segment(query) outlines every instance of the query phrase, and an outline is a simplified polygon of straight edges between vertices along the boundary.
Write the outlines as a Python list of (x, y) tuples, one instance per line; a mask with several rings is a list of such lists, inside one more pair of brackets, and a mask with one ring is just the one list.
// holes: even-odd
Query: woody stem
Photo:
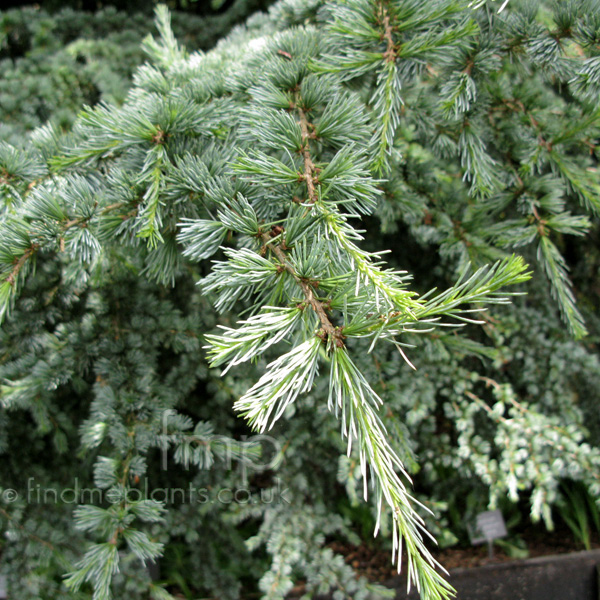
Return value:
[(273, 240), (268, 233), (262, 233), (262, 239), (264, 243), (275, 255), (283, 267), (294, 279), (298, 284), (302, 290), (307, 303), (318, 316), (323, 331), (330, 340), (335, 340), (339, 343), (342, 342), (341, 332), (331, 322), (325, 310), (323, 302), (316, 298), (312, 286), (298, 275), (288, 261), (286, 255), (279, 245), (272, 244)]

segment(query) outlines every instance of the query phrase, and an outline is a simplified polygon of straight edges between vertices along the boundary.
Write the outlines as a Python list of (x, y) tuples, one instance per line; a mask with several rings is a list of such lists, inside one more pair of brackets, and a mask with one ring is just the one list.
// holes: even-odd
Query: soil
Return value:
[[(328, 545), (333, 551), (344, 556), (346, 563), (350, 564), (357, 572), (372, 581), (383, 582), (397, 575), (396, 568), (391, 564), (389, 550), (364, 545), (354, 546), (335, 541)], [(528, 553), (526, 558), (554, 555), (586, 550), (581, 543), (576, 540), (568, 528), (562, 527), (550, 532), (541, 526), (529, 526), (510, 540), (520, 539), (525, 543)], [(448, 570), (464, 568), (472, 568), (485, 565), (518, 560), (497, 545), (494, 546), (494, 557), (489, 559), (487, 545), (473, 546), (464, 546), (431, 550), (434, 557)], [(600, 549), (600, 540), (597, 534), (592, 536), (591, 549)]]
[[(397, 577), (396, 567), (391, 563), (391, 555), (390, 550), (377, 545), (379, 538), (372, 543), (356, 546), (338, 541), (331, 541), (327, 546), (334, 552), (343, 556), (347, 564), (351, 565), (359, 576), (365, 576), (369, 581), (384, 584)], [(529, 525), (511, 534), (509, 541), (524, 543), (528, 551), (527, 558), (565, 554), (585, 550), (583, 544), (575, 539), (571, 531), (564, 525), (558, 525), (556, 531), (547, 531), (543, 525)], [(489, 559), (487, 545), (474, 546), (458, 545), (449, 548), (441, 549), (432, 549), (432, 554), (449, 572), (458, 569), (468, 569), (486, 565), (502, 563), (518, 560), (497, 545), (494, 548), (494, 557)], [(299, 600), (306, 592), (305, 582), (300, 581), (287, 595), (287, 600)], [(246, 600), (254, 600), (262, 595), (256, 591), (245, 590), (241, 596)], [(592, 532), (591, 550), (600, 549), (600, 535), (596, 532)], [(171, 590), (175, 598), (185, 598), (176, 591)]]

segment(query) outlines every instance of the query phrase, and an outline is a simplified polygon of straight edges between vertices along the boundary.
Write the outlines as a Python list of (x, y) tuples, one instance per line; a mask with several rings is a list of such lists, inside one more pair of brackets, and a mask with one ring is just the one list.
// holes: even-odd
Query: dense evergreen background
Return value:
[[(172, 0), (165, 3), (171, 10), (201, 15), (211, 15), (222, 14), (229, 11), (237, 12), (238, 17), (249, 14), (254, 11), (266, 9), (274, 0)], [(152, 14), (153, 8), (159, 3), (140, 0), (111, 0), (107, 1), (97, 0), (45, 0), (34, 4), (49, 12), (58, 12), (67, 7), (78, 11), (97, 12), (110, 8), (129, 13)], [(24, 0), (6, 0), (1, 8), (6, 9), (31, 6), (33, 4)]]
[[(19, 143), (23, 129), (27, 131), (50, 120), (61, 127), (70, 127), (77, 113), (84, 104), (95, 104), (100, 101), (122, 103), (131, 84), (133, 72), (145, 59), (140, 43), (152, 28), (154, 6), (151, 2), (93, 3), (82, 8), (79, 2), (44, 2), (39, 4), (24, 3), (21, 9), (6, 10), (11, 3), (4, 3), (0, 15), (0, 139)], [(209, 49), (234, 26), (242, 22), (251, 13), (271, 3), (263, 0), (236, 0), (216, 8), (205, 2), (195, 3), (173, 13), (173, 29), (178, 39), (188, 47), (203, 50)]]

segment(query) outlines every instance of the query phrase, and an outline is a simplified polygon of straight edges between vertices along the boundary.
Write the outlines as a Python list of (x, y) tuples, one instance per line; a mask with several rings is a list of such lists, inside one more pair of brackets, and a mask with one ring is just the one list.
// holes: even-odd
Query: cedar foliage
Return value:
[[(171, 597), (169, 589), (235, 599), (257, 580), (263, 598), (282, 598), (301, 580), (308, 595), (335, 590), (335, 598), (385, 597), (386, 590), (359, 577), (327, 544), (338, 537), (357, 544), (356, 524), (363, 522), (390, 541), (392, 556), (424, 599), (447, 598), (452, 592), (432, 554), (428, 531), (449, 544), (463, 512), (527, 500), (533, 518), (551, 526), (561, 483), (574, 478), (599, 496), (597, 309), (598, 256), (592, 244), (600, 203), (597, 169), (600, 8), (598, 1), (469, 3), (458, 0), (281, 0), (266, 14), (255, 15), (208, 52), (186, 52), (172, 33), (166, 8), (157, 9), (158, 40), (148, 36), (142, 45), (150, 61), (138, 69), (122, 107), (106, 103), (84, 108), (67, 136), (49, 124), (33, 132), (22, 148), (0, 145), (0, 284), (3, 470), (2, 516), (7, 534), (2, 560), (13, 569), (12, 593), (23, 598)], [(244, 501), (175, 501), (146, 494), (148, 489), (245, 490)], [(71, 490), (76, 485), (101, 492), (101, 501), (41, 501), (38, 490)], [(162, 581), (152, 581), (144, 565), (161, 557)], [(568, 253), (575, 258), (580, 292), (570, 278)], [(370, 516), (360, 517), (364, 500), (371, 506)]]

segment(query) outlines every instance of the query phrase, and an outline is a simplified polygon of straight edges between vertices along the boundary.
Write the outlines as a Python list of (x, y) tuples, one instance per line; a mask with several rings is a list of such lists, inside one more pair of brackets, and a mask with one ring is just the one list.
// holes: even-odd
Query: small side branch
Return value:
[(32, 244), (15, 263), (13, 268), (11, 272), (6, 279), (9, 284), (14, 287), (19, 273), (22, 269), (26, 263), (35, 253), (39, 247), (37, 244)]
[(394, 28), (391, 24), (390, 17), (386, 7), (382, 5), (383, 23), (384, 30), (383, 39), (386, 42), (387, 46), (386, 50), (383, 55), (385, 61), (389, 63), (395, 61), (397, 57), (397, 50), (394, 42), (392, 33)]
[(271, 237), (268, 233), (262, 233), (262, 239), (265, 245), (270, 248), (280, 262), (284, 270), (288, 272), (298, 284), (302, 290), (307, 304), (311, 307), (318, 317), (321, 325), (324, 340), (330, 340), (339, 348), (344, 347), (344, 337), (340, 328), (333, 325), (327, 314), (325, 307), (325, 303), (319, 300), (315, 295), (312, 286), (298, 275), (288, 261), (286, 255), (280, 246), (272, 243), (273, 241)]
[(310, 153), (309, 142), (311, 135), (309, 131), (309, 122), (304, 111), (298, 107), (298, 111), (300, 119), (299, 123), (301, 128), (303, 144), (302, 153), (304, 161), (304, 168), (303, 177), (306, 182), (309, 202), (312, 204), (316, 203), (318, 199), (317, 191), (315, 186), (316, 174), (316, 168), (314, 164)]

